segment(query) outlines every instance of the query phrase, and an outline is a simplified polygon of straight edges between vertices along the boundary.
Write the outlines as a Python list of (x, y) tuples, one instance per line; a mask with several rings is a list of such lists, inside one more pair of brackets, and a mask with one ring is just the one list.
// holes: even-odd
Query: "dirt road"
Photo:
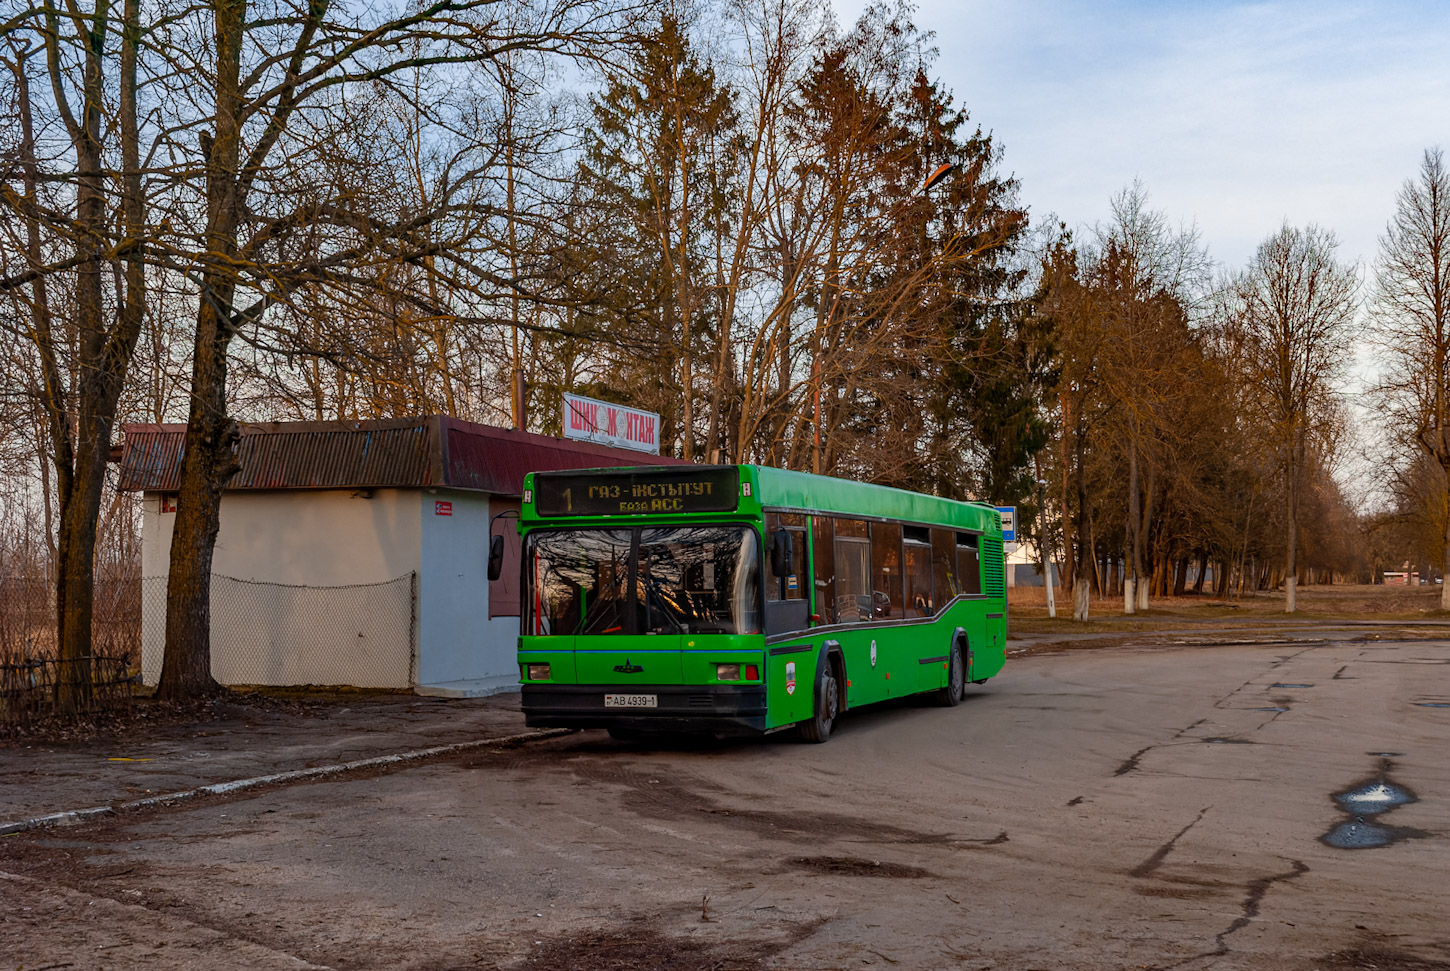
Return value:
[(913, 702), (849, 713), (828, 745), (811, 747), (777, 735), (763, 742), (664, 746), (618, 743), (597, 732), (366, 777), (296, 786), (90, 826), (0, 839), (0, 967), (153, 968), (805, 968), (1391, 968), (1448, 971), (1450, 948), (1450, 641), (1302, 631), (1238, 645), (1118, 646), (1020, 659), (954, 710)]

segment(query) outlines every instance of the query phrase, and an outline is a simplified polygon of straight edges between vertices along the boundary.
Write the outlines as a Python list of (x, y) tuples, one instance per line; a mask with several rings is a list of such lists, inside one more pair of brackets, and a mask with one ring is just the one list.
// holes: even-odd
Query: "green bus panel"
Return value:
[[(680, 649), (680, 639), (677, 635), (631, 637), (615, 636), (576, 638), (575, 664), (577, 683), (619, 685), (642, 684), (665, 684), (676, 685), (684, 683)], [(632, 642), (623, 645), (620, 641)]]
[(771, 646), (769, 653), (767, 684), (767, 696), (770, 710), (768, 718), (771, 728), (790, 725), (811, 717), (814, 713), (814, 686), (819, 645), (806, 636)]

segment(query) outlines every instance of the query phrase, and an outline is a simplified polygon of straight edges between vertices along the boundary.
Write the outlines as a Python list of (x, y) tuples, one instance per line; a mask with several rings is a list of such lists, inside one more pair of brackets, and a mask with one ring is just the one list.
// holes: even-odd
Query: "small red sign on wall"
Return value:
[(435, 501), (435, 515), (444, 516), (452, 516), (452, 505), (451, 501)]

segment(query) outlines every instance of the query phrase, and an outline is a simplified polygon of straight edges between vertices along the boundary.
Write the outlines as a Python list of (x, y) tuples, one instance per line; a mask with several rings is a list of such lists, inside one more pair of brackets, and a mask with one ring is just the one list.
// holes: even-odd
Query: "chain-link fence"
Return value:
[[(211, 585), (211, 670), (214, 678), (223, 685), (343, 685), (374, 688), (410, 688), (414, 682), (416, 660), (415, 637), (416, 574), (410, 573), (379, 583), (337, 586), (308, 586), (252, 581), (213, 574)], [(165, 637), (166, 577), (151, 577), (141, 580), (141, 673), (144, 684), (155, 684), (160, 678)]]

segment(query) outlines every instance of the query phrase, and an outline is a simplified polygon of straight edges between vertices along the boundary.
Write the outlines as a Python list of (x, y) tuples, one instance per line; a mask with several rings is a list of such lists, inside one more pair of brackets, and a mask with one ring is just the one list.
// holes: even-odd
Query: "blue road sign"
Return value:
[(1015, 528), (1016, 506), (997, 506), (996, 509), (1000, 517), (1003, 531), (1003, 542), (1016, 542)]

